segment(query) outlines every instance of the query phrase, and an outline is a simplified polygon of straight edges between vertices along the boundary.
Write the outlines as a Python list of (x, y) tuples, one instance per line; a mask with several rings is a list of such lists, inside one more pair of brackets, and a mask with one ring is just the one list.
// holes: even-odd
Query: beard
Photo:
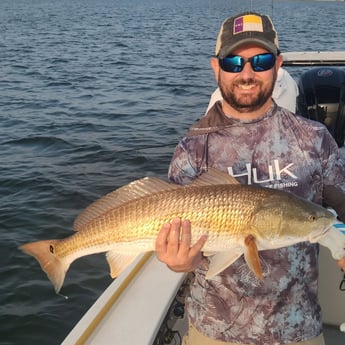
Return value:
[[(251, 112), (259, 110), (272, 96), (273, 91), (276, 78), (276, 72), (272, 79), (272, 83), (266, 86), (259, 80), (253, 79), (255, 78), (243, 80), (245, 79), (238, 80), (229, 85), (222, 83), (221, 77), (219, 74), (219, 86), (223, 99), (233, 108), (240, 113)], [(246, 86), (250, 87), (252, 85), (259, 86), (259, 92), (256, 94), (241, 94), (237, 95), (235, 90), (239, 86)]]

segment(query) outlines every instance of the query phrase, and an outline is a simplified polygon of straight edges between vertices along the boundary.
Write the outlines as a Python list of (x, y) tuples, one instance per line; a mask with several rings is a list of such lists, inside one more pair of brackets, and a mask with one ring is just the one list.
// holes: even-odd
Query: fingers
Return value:
[(164, 224), (156, 239), (156, 251), (161, 252), (165, 252), (169, 251), (171, 253), (177, 253), (180, 247), (184, 249), (187, 248), (189, 249), (191, 241), (191, 226), (189, 221), (185, 221), (181, 222), (180, 218), (176, 218), (170, 223)]
[(164, 224), (157, 237), (156, 240), (155, 246), (157, 254), (164, 253), (167, 251), (168, 237), (169, 237), (170, 229), (170, 224), (168, 223), (166, 224)]
[[(170, 223), (164, 224), (156, 239), (156, 251), (159, 255), (159, 259), (163, 255), (167, 255), (171, 256), (176, 255), (181, 248), (181, 252), (189, 250), (191, 239), (191, 227), (189, 221), (185, 221), (181, 222), (180, 218), (176, 218)], [(181, 226), (183, 223), (183, 227)]]
[(191, 255), (196, 255), (196, 253), (200, 253), (205, 244), (208, 238), (208, 236), (207, 235), (203, 235), (190, 249)]
[(342, 259), (337, 261), (338, 266), (345, 272), (345, 258)]
[[(187, 246), (185, 242), (182, 246), (182, 239), (184, 231), (181, 227), (181, 220), (177, 218), (172, 221), (168, 238), (167, 254), (169, 255), (173, 255), (178, 253), (180, 249), (180, 245), (182, 250), (182, 247)], [(187, 243), (189, 249), (189, 247), (190, 243), (191, 242)]]
[(207, 236), (203, 236), (193, 245), (191, 245), (192, 237), (191, 223), (187, 220), (182, 221), (176, 217), (170, 224), (164, 224), (156, 239), (156, 253), (159, 260), (165, 263), (174, 270), (187, 272), (196, 268), (202, 257), (201, 250), (207, 240)]

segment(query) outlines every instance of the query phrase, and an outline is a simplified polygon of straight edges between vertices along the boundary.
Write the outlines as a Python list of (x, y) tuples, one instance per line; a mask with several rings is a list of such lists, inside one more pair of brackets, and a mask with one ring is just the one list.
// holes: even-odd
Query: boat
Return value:
[[(153, 253), (140, 254), (136, 259), (103, 293), (74, 327), (64, 340), (61, 345), (105, 345), (112, 344), (131, 345), (135, 344), (146, 345), (181, 344), (181, 340), (187, 329), (187, 324), (184, 312), (184, 301), (192, 274), (176, 273), (171, 271), (163, 264), (159, 262)], [(345, 118), (345, 71), (336, 66), (345, 66), (345, 52), (289, 52), (284, 55), (284, 66), (313, 67), (302, 74), (298, 81), (299, 91), (297, 106), (304, 111), (306, 116), (326, 124), (335, 138), (345, 157), (344, 140), (344, 126), (339, 125)], [(319, 298), (323, 311), (323, 320), (325, 324), (340, 327), (345, 333), (345, 275), (336, 265), (328, 250), (320, 246)], [(345, 224), (339, 222), (333, 225), (345, 234)], [(325, 95), (330, 97), (321, 97)]]
[[(188, 274), (173, 272), (160, 262), (152, 252), (138, 256), (134, 262), (110, 285), (86, 313), (65, 339), (61, 345), (93, 345), (97, 344), (108, 345), (112, 344), (131, 345), (135, 344), (150, 345), (169, 344), (169, 342), (161, 342), (161, 339), (168, 341), (179, 336), (177, 332), (184, 333), (186, 323), (182, 321), (176, 332), (176, 321), (183, 320), (184, 312), (183, 303), (184, 292), (188, 287)], [(140, 327), (133, 327), (133, 325), (140, 325)]]

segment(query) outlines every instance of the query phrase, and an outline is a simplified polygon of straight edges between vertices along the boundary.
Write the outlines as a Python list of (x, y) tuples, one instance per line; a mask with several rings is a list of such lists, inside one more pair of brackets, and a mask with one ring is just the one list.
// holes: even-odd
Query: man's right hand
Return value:
[(177, 272), (189, 272), (194, 271), (202, 260), (202, 253), (201, 251), (207, 239), (207, 235), (203, 235), (194, 245), (191, 245), (191, 223), (187, 220), (183, 220), (176, 218), (170, 223), (164, 224), (157, 237), (156, 242), (156, 251), (158, 259), (168, 265), (169, 268)]

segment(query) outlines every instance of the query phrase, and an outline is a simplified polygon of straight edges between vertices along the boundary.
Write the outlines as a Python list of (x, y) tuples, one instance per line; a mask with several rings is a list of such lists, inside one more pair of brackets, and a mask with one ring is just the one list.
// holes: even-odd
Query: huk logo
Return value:
[(268, 165), (268, 175), (266, 179), (259, 180), (258, 177), (256, 168), (252, 168), (252, 165), (249, 163), (246, 164), (246, 172), (238, 174), (235, 174), (232, 167), (227, 168), (229, 174), (236, 178), (237, 177), (247, 176), (248, 179), (247, 184), (250, 185), (253, 183), (258, 184), (270, 183), (276, 181), (282, 181), (282, 175), (286, 175), (292, 177), (290, 178), (295, 179), (299, 178), (289, 169), (294, 165), (291, 163), (286, 166), (281, 168), (278, 160), (274, 160), (272, 165)]

